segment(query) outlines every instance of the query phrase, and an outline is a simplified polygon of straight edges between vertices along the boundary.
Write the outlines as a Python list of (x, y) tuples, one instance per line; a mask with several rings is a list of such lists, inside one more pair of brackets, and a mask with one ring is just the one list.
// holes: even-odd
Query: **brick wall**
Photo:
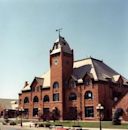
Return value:
[(122, 108), (124, 112), (123, 117), (122, 116), (123, 120), (128, 121), (128, 90), (124, 97), (120, 100), (118, 100), (120, 101), (116, 103), (113, 111), (114, 114), (114, 111), (118, 108)]

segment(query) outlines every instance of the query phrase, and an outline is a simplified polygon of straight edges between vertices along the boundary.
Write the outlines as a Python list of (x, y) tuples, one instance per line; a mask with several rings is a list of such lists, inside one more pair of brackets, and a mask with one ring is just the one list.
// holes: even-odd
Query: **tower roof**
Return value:
[(67, 53), (72, 54), (72, 51), (69, 45), (65, 39), (63, 38), (65, 37), (60, 36), (59, 37), (54, 43), (53, 47), (50, 52), (50, 54), (54, 54), (58, 53), (62, 51)]

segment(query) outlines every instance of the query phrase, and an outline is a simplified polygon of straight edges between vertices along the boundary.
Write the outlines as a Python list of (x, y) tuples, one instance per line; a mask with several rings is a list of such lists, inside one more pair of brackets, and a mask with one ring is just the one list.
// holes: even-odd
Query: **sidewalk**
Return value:
[[(0, 125), (0, 130), (6, 130), (10, 128), (12, 129), (13, 127), (13, 130), (57, 130), (57, 128), (52, 128), (38, 127), (39, 128), (34, 127), (22, 126), (22, 127), (18, 125), (14, 126), (6, 125)], [(99, 130), (99, 128), (82, 128), (82, 130)], [(106, 128), (102, 128), (102, 130), (128, 130), (128, 129), (114, 129)], [(75, 130), (76, 129), (68, 128), (71, 130)], [(66, 128), (66, 127), (65, 126), (65, 128)]]

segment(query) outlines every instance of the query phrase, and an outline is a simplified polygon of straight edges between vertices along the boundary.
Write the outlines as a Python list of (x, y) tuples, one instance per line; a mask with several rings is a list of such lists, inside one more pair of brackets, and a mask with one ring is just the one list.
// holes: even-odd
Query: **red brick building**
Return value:
[[(100, 102), (104, 108), (104, 120), (111, 120), (112, 116), (113, 108), (116, 108), (117, 104), (121, 107), (125, 109), (125, 111), (128, 110), (128, 104), (127, 100), (128, 98), (124, 98), (128, 92), (128, 81), (124, 77), (114, 70), (108, 66), (102, 61), (95, 59), (91, 57), (85, 59), (74, 61), (74, 53), (67, 42), (63, 37), (59, 36), (59, 37), (55, 42), (49, 54), (50, 58), (49, 62), (51, 67), (47, 73), (40, 77), (35, 77), (29, 85), (26, 81), (23, 88), (19, 94), (19, 108), (23, 108), (25, 112), (26, 118), (34, 118), (38, 116), (39, 112), (42, 112), (43, 114), (47, 113), (55, 108), (59, 109), (60, 115), (60, 119), (75, 119), (80, 118), (83, 120), (97, 120), (97, 112), (96, 107)], [(118, 104), (122, 98), (127, 102), (122, 103)]]

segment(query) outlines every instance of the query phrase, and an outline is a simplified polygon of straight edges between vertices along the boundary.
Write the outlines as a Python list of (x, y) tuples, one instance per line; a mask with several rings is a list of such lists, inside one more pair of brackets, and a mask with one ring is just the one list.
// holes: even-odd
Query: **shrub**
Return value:
[(45, 124), (42, 123), (38, 124), (38, 127), (44, 127), (44, 125)]
[(122, 116), (124, 112), (122, 108), (117, 108), (114, 113), (113, 119), (112, 120), (112, 124), (115, 125), (121, 125), (121, 122), (120, 117)]
[(57, 127), (63, 127), (63, 125), (59, 124), (54, 125)]
[(4, 122), (9, 123), (9, 119), (5, 119)]
[(2, 123), (3, 125), (7, 125), (7, 122), (3, 121)]
[(11, 120), (10, 125), (16, 125), (16, 122), (12, 121)]
[(50, 127), (51, 126), (48, 122), (47, 124), (46, 122), (45, 127)]

